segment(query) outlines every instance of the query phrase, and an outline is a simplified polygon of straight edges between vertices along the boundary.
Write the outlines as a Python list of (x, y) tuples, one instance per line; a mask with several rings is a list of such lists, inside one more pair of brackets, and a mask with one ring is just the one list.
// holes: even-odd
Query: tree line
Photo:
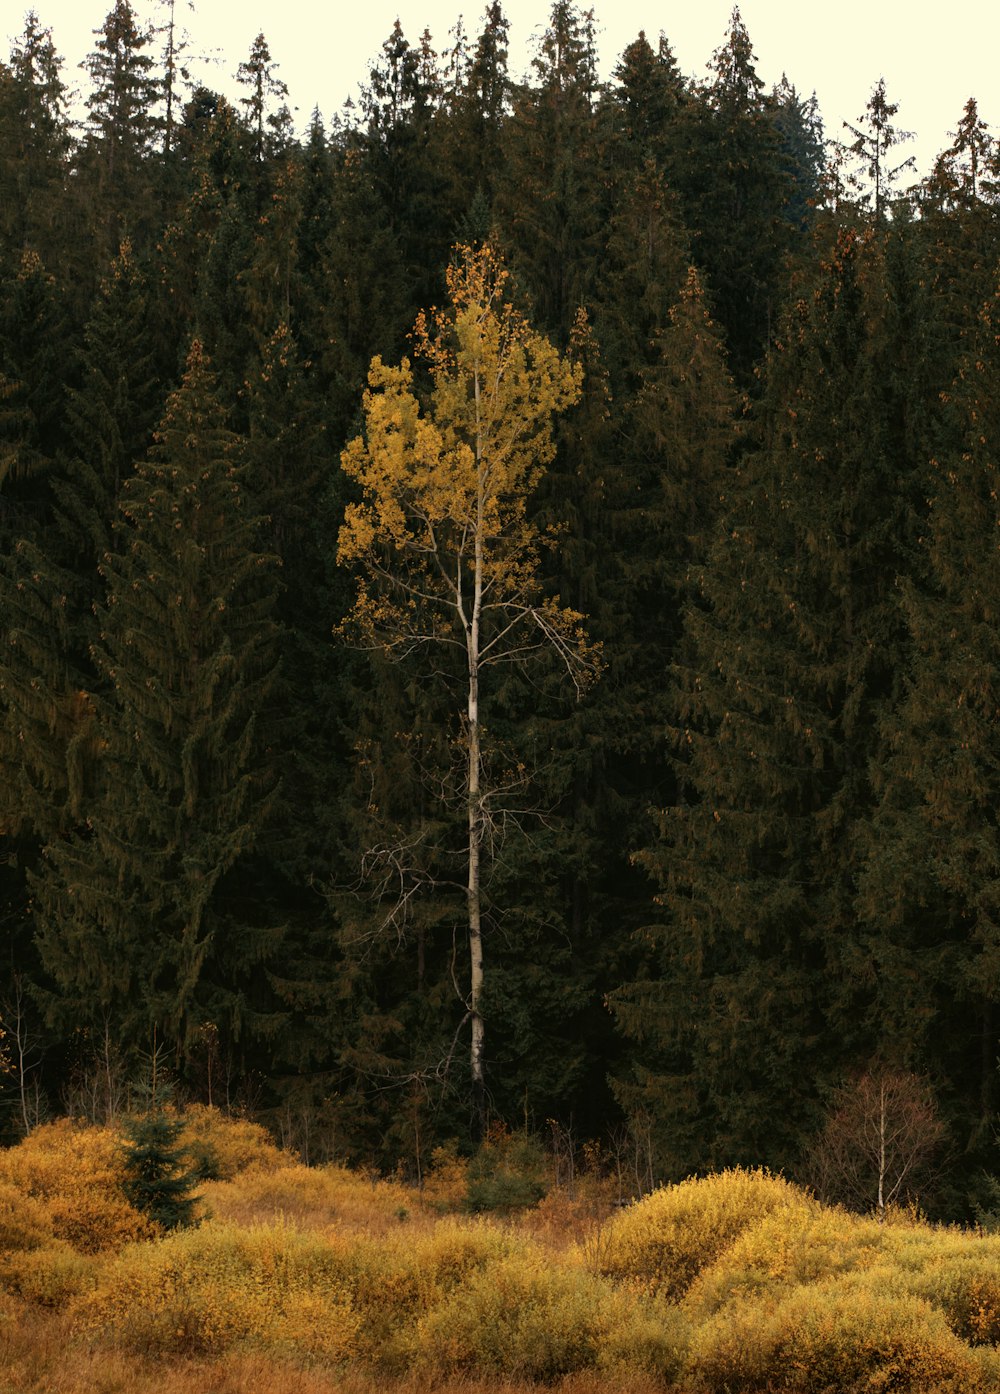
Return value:
[[(844, 139), (827, 138), (818, 108), (788, 81), (766, 92), (738, 10), (701, 80), (682, 76), (667, 39), (638, 36), (599, 82), (592, 13), (556, 0), (526, 81), (509, 76), (503, 7), (488, 4), (479, 31), (410, 41), (397, 21), (352, 105), (296, 134), (279, 68), (261, 34), (238, 70), (238, 103), (187, 79), (186, 39), (168, 2), (158, 28), (116, 0), (87, 59), (86, 119), (73, 125), (53, 35), (33, 12), (0, 69), (0, 898), (8, 1135), (94, 1078), (162, 1054), (191, 1096), (258, 1109), (305, 1147), (419, 1170), (442, 1139), (472, 1139), (491, 1117), (596, 1138), (631, 1126), (663, 1179), (740, 1162), (801, 1170), (844, 1084), (877, 1068), (912, 1072), (931, 1093), (949, 1141), (943, 1195), (962, 1214), (994, 1163), (1000, 1033), (997, 642), (998, 150), (971, 97), (929, 176), (909, 187), (904, 133), (882, 80)], [(483, 579), (558, 642), (526, 645), (471, 679), (473, 649), (436, 627), (418, 633), (380, 583), (416, 537), (404, 575), (413, 600), (435, 562), (386, 483), (405, 474), (425, 529), (452, 461), (489, 463), (494, 436), (469, 424), (470, 358), (471, 271), (527, 376), (496, 408), (534, 447), (504, 474), (495, 507), (518, 547), (470, 554), (433, 580), (459, 604)], [(566, 682), (570, 630), (594, 681)], [(453, 509), (434, 539), (467, 533)], [(469, 931), (473, 860), (479, 929)]]

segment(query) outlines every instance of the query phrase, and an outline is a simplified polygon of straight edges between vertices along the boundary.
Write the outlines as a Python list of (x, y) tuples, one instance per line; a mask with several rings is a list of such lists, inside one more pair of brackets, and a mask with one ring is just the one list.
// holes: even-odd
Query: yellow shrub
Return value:
[(597, 1234), (602, 1232), (611, 1217), (616, 1214), (617, 1186), (613, 1179), (591, 1174), (579, 1176), (571, 1186), (553, 1186), (533, 1209), (525, 1211), (519, 1222), (520, 1228), (547, 1243), (553, 1248), (561, 1250), (572, 1244), (589, 1243), (592, 1249)]
[(12, 1251), (33, 1249), (48, 1242), (53, 1236), (52, 1218), (46, 1205), (41, 1201), (27, 1194), (9, 1181), (0, 1180), (0, 1255)]
[(448, 1293), (475, 1273), (501, 1261), (523, 1246), (512, 1231), (486, 1221), (453, 1218), (438, 1223), (428, 1234), (415, 1237), (395, 1235), (391, 1249), (419, 1274), (423, 1288), (435, 1299)]
[(665, 1379), (678, 1373), (683, 1348), (677, 1313), (665, 1313), (659, 1318), (604, 1281), (584, 1271), (555, 1267), (542, 1251), (524, 1246), (522, 1250), (473, 1273), (452, 1295), (432, 1308), (414, 1330), (410, 1346), (412, 1368), (427, 1379), (463, 1374), (485, 1378), (514, 1378), (549, 1381), (577, 1371), (596, 1368), (649, 1370)]
[(473, 1276), (510, 1255), (516, 1242), (511, 1234), (484, 1222), (453, 1220), (444, 1221), (427, 1234), (413, 1233), (401, 1228), (381, 1239), (335, 1233), (329, 1235), (333, 1262), (361, 1320), (358, 1332), (359, 1354), (386, 1368), (401, 1371), (408, 1365), (412, 1331), (421, 1318)]
[(327, 1243), (281, 1226), (248, 1230), (209, 1223), (196, 1230), (178, 1231), (157, 1242), (132, 1248), (108, 1263), (94, 1292), (78, 1300), (73, 1310), (75, 1328), (134, 1352), (153, 1354), (219, 1353), (237, 1346), (286, 1348), (290, 1352), (341, 1361), (353, 1351), (358, 1322)]
[(423, 1203), (437, 1212), (458, 1211), (464, 1207), (467, 1195), (469, 1160), (459, 1156), (455, 1142), (433, 1149), (431, 1168), (425, 1176), (420, 1193)]
[(179, 1141), (194, 1164), (198, 1166), (206, 1179), (229, 1181), (252, 1166), (260, 1172), (272, 1171), (288, 1165), (291, 1158), (277, 1147), (265, 1128), (248, 1120), (228, 1116), (217, 1109), (202, 1105), (187, 1105), (182, 1112), (183, 1126)]
[(658, 1190), (616, 1217), (608, 1226), (596, 1255), (596, 1267), (600, 1273), (627, 1281), (638, 1290), (675, 1299), (684, 1293), (701, 1271), (709, 1266), (743, 1233), (774, 1212), (785, 1213), (797, 1223), (818, 1210), (818, 1203), (783, 1179), (765, 1172), (736, 1169)]
[(642, 1372), (668, 1383), (676, 1382), (686, 1362), (690, 1338), (690, 1327), (680, 1310), (660, 1304), (653, 1305), (641, 1298), (626, 1299), (619, 1291), (615, 1299), (619, 1304), (618, 1319), (611, 1322), (603, 1334), (598, 1351), (598, 1368), (616, 1380)]
[(51, 1245), (6, 1255), (0, 1268), (0, 1288), (28, 1302), (41, 1306), (60, 1308), (93, 1286), (95, 1260), (78, 1253), (63, 1241), (55, 1241)]
[(927, 1394), (930, 1390), (958, 1394), (969, 1394), (981, 1388), (981, 1365), (949, 1328), (942, 1314), (917, 1297), (891, 1290), (891, 1272), (881, 1269), (867, 1281), (849, 1277), (789, 1290), (778, 1300), (735, 1299), (694, 1333), (689, 1360), (688, 1383), (695, 1390), (723, 1394), (756, 1394), (764, 1388), (776, 1394), (809, 1394), (821, 1390), (836, 1390), (838, 1394), (868, 1394), (891, 1390), (895, 1394)]
[(43, 1203), (51, 1219), (51, 1232), (83, 1253), (97, 1253), (154, 1235), (157, 1227), (128, 1204), (120, 1189), (119, 1137), (112, 1129), (84, 1126), (65, 1119), (37, 1128), (16, 1147), (0, 1154), (0, 1182), (5, 1181), (24, 1196)]
[(894, 1261), (909, 1290), (925, 1298), (943, 1312), (952, 1330), (971, 1345), (994, 1345), (1000, 1343), (1000, 1236), (979, 1236), (952, 1230), (938, 1231), (926, 1230), (895, 1235)]
[(277, 1219), (303, 1227), (324, 1229), (331, 1226), (379, 1231), (399, 1227), (401, 1216), (408, 1214), (410, 1196), (404, 1187), (392, 1182), (371, 1182), (336, 1165), (313, 1169), (294, 1162), (275, 1169), (260, 1169), (255, 1166), (240, 1174), (231, 1182), (206, 1184), (201, 1189), (202, 1198), (214, 1216), (242, 1224), (267, 1223)]
[(798, 1207), (777, 1210), (742, 1233), (694, 1280), (684, 1299), (686, 1310), (696, 1319), (708, 1318), (734, 1297), (760, 1296), (784, 1288), (814, 1282), (882, 1261), (887, 1243), (887, 1227), (834, 1208)]

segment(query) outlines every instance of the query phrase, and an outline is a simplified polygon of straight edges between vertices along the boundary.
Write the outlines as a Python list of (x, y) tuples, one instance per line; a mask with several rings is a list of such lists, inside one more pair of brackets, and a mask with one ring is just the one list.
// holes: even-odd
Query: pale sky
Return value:
[[(803, 96), (816, 91), (828, 136), (843, 136), (842, 120), (856, 122), (880, 76), (885, 76), (888, 100), (900, 103), (897, 124), (918, 134), (905, 153), (914, 153), (921, 174), (948, 143), (969, 96), (977, 97), (980, 114), (996, 135), (1000, 126), (1000, 86), (995, 75), (1000, 42), (1000, 5), (994, 0), (957, 0), (933, 8), (908, 0), (841, 0), (835, 5), (818, 5), (807, 0), (742, 0), (740, 10), (754, 45), (759, 74), (770, 88), (785, 72)], [(472, 39), (479, 33), (486, 0), (214, 0), (177, 0), (177, 15), (192, 37), (192, 52), (216, 53), (216, 62), (194, 63), (195, 77), (211, 88), (233, 95), (232, 76), (259, 32), (265, 34), (280, 77), (287, 83), (300, 130), (316, 105), (327, 121), (356, 90), (399, 16), (408, 39), (415, 44), (426, 26), (440, 54), (460, 13)], [(664, 30), (684, 74), (702, 77), (713, 51), (724, 41), (733, 0), (686, 0), (672, 5), (646, 0), (594, 0), (602, 75), (607, 77), (624, 48), (643, 28), (653, 45)], [(41, 24), (52, 28), (68, 85), (86, 80), (77, 70), (110, 6), (110, 0), (33, 0)], [(517, 78), (525, 73), (549, 12), (549, 0), (503, 0), (511, 30), (510, 71)], [(31, 0), (0, 0), (0, 40), (20, 33)], [(138, 16), (153, 19), (159, 12), (156, 0), (133, 0)]]

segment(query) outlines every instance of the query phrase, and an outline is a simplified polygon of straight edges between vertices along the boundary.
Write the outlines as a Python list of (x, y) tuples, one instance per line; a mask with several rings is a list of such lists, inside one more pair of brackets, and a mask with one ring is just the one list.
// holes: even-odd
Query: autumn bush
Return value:
[(653, 1312), (607, 1282), (579, 1268), (553, 1266), (542, 1249), (522, 1243), (517, 1252), (472, 1273), (448, 1298), (434, 1305), (416, 1327), (411, 1340), (411, 1368), (437, 1379), (463, 1372), (483, 1377), (532, 1379), (547, 1382), (584, 1369), (611, 1368), (640, 1370), (671, 1379), (681, 1368), (686, 1332), (679, 1312)]
[(932, 1230), (925, 1226), (892, 1227), (888, 1237), (888, 1257), (898, 1281), (905, 1283), (907, 1290), (924, 1298), (943, 1313), (951, 1329), (964, 1340), (973, 1346), (1000, 1345), (1000, 1236), (982, 1236), (956, 1230)]
[(604, 1222), (606, 1193), (551, 1191), (543, 1204), (504, 1218), (439, 1213), (405, 1186), (332, 1166), (310, 1168), (294, 1163), (238, 1121), (229, 1146), (226, 1119), (206, 1112), (201, 1119), (231, 1177), (201, 1184), (209, 1205), (199, 1227), (166, 1234), (148, 1226), (121, 1199), (121, 1141), (111, 1130), (51, 1124), (0, 1157), (0, 1358), (5, 1334), (43, 1320), (65, 1321), (80, 1350), (128, 1361), (188, 1361), (208, 1371), (216, 1361), (260, 1359), (268, 1394), (279, 1367), (336, 1371), (336, 1380), (437, 1388), (569, 1380), (566, 1390), (683, 1389), (686, 1394), (861, 1394), (935, 1390), (958, 1394), (1000, 1391), (1000, 1237), (939, 1228), (900, 1216), (882, 1223), (821, 1204), (778, 1176), (739, 1170), (667, 1187)]
[(332, 1232), (329, 1239), (337, 1252), (344, 1283), (350, 1291), (361, 1322), (358, 1335), (359, 1347), (364, 1359), (397, 1374), (410, 1366), (412, 1354), (412, 1335), (424, 1316), (459, 1288), (506, 1260), (522, 1241), (512, 1232), (489, 1223), (450, 1217), (422, 1233), (404, 1228), (377, 1238)]
[[(48, 1207), (43, 1201), (25, 1191), (11, 1181), (0, 1179), (0, 1255), (5, 1255), (12, 1251), (32, 1250), (52, 1240), (54, 1234), (52, 1217)], [(0, 1154), (0, 1167), (4, 1160)]]
[(985, 1236), (908, 1221), (884, 1223), (825, 1206), (803, 1215), (775, 1212), (737, 1238), (692, 1284), (683, 1303), (692, 1320), (705, 1321), (736, 1298), (762, 1298), (792, 1288), (820, 1284), (844, 1275), (879, 1272), (890, 1277), (895, 1290), (926, 1301), (942, 1313), (953, 1333), (972, 1345), (1000, 1344), (1000, 1236)]
[(91, 1254), (118, 1249), (124, 1245), (156, 1234), (156, 1226), (127, 1203), (121, 1189), (120, 1138), (112, 1128), (80, 1125), (66, 1119), (37, 1128), (17, 1146), (0, 1154), (0, 1184), (6, 1183), (21, 1196), (44, 1206), (54, 1238), (63, 1239), (79, 1252)]
[(228, 1181), (252, 1167), (259, 1172), (274, 1171), (289, 1164), (290, 1156), (279, 1149), (265, 1128), (245, 1118), (231, 1116), (209, 1106), (194, 1104), (186, 1106), (180, 1116), (182, 1121), (179, 1143), (202, 1179)]
[(784, 1179), (762, 1171), (731, 1170), (657, 1190), (615, 1217), (609, 1224), (593, 1261), (600, 1274), (625, 1281), (636, 1290), (672, 1299), (681, 1298), (700, 1273), (711, 1265), (739, 1236), (776, 1211), (799, 1223), (818, 1210), (818, 1203)]
[(0, 1289), (29, 1303), (61, 1310), (73, 1299), (91, 1289), (96, 1279), (96, 1258), (78, 1252), (64, 1241), (56, 1240), (48, 1245), (5, 1254), (0, 1265)]
[(424, 1177), (420, 1189), (420, 1199), (424, 1205), (440, 1213), (463, 1210), (467, 1196), (469, 1163), (468, 1158), (461, 1156), (456, 1143), (450, 1142), (432, 1150), (431, 1165)]
[(331, 1226), (355, 1230), (382, 1231), (398, 1227), (402, 1215), (408, 1216), (414, 1201), (410, 1191), (396, 1182), (370, 1179), (334, 1165), (313, 1168), (285, 1160), (281, 1166), (251, 1166), (227, 1182), (204, 1184), (201, 1189), (205, 1205), (216, 1217), (243, 1224), (266, 1223), (277, 1219), (306, 1228), (324, 1229)]
[(891, 1273), (881, 1269), (866, 1275), (853, 1275), (789, 1289), (781, 1297), (741, 1295), (694, 1330), (686, 1379), (691, 1390), (711, 1394), (757, 1394), (764, 1389), (776, 1394), (807, 1394), (826, 1389), (844, 1394), (892, 1390), (896, 1394), (926, 1394), (930, 1389), (948, 1394), (971, 1394), (984, 1388), (985, 1367), (949, 1327), (943, 1314), (924, 1300), (894, 1287)]
[(133, 1246), (107, 1263), (93, 1291), (79, 1299), (71, 1310), (76, 1330), (135, 1352), (174, 1355), (217, 1353), (238, 1346), (284, 1349), (339, 1362), (353, 1351), (358, 1321), (328, 1243), (281, 1225), (248, 1229), (210, 1223), (197, 1229), (177, 1231), (155, 1243)]
[(888, 1227), (837, 1209), (806, 1205), (776, 1210), (742, 1232), (693, 1280), (684, 1298), (684, 1306), (694, 1320), (706, 1320), (736, 1297), (759, 1297), (795, 1286), (819, 1282), (842, 1273), (866, 1268), (883, 1261), (888, 1240)]

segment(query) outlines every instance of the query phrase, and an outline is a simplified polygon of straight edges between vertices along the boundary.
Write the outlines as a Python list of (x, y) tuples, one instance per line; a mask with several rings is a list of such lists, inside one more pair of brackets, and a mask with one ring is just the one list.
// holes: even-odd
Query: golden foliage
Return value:
[(549, 1381), (587, 1368), (632, 1367), (672, 1379), (680, 1369), (685, 1342), (678, 1313), (654, 1312), (590, 1273), (554, 1266), (543, 1250), (521, 1243), (513, 1254), (471, 1274), (445, 1301), (435, 1304), (414, 1329), (411, 1345), (412, 1368), (437, 1378), (458, 1372)]
[(334, 1165), (312, 1168), (286, 1161), (280, 1167), (251, 1167), (228, 1182), (204, 1185), (203, 1198), (210, 1212), (219, 1219), (244, 1224), (268, 1223), (278, 1220), (301, 1228), (366, 1230), (373, 1233), (399, 1227), (401, 1212), (407, 1212), (413, 1198), (408, 1190), (397, 1183), (379, 1180), (373, 1181)]
[(596, 655), (585, 643), (581, 615), (541, 596), (537, 575), (541, 535), (527, 517), (526, 504), (554, 450), (551, 421), (581, 395), (581, 368), (562, 360), (553, 346), (531, 328), (504, 297), (507, 275), (495, 253), (487, 247), (477, 251), (462, 247), (448, 278), (450, 306), (419, 318), (413, 335), (417, 354), (429, 364), (432, 387), (426, 406), (417, 395), (409, 359), (394, 367), (373, 358), (363, 401), (365, 430), (342, 451), (342, 468), (360, 487), (362, 500), (348, 505), (338, 541), (338, 562), (358, 565), (360, 575), (354, 608), (344, 627), (365, 643), (396, 652), (430, 639), (466, 644), (473, 615), (489, 623), (475, 661), (492, 662), (542, 645), (553, 646), (581, 677), (596, 672)]
[(52, 1218), (47, 1206), (11, 1181), (0, 1179), (0, 1255), (6, 1255), (13, 1251), (32, 1250), (45, 1244), (53, 1238)]
[(5, 1255), (0, 1270), (0, 1286), (5, 1291), (33, 1304), (60, 1309), (92, 1286), (96, 1278), (95, 1258), (78, 1253), (65, 1242), (57, 1240), (47, 1246)]
[(209, 1223), (198, 1229), (175, 1232), (155, 1243), (135, 1246), (107, 1264), (94, 1292), (79, 1299), (72, 1309), (76, 1329), (132, 1350), (163, 1354), (218, 1352), (238, 1346), (258, 1346), (341, 1361), (352, 1352), (358, 1323), (328, 1244), (281, 1225), (248, 1229)]
[(77, 1252), (93, 1254), (152, 1236), (158, 1229), (129, 1205), (120, 1190), (119, 1137), (113, 1129), (80, 1125), (66, 1118), (36, 1129), (16, 1147), (0, 1154), (0, 1182), (7, 1182), (23, 1196), (45, 1205), (53, 1236), (69, 1243)]
[(889, 1390), (902, 1394), (924, 1394), (931, 1390), (963, 1394), (981, 1389), (982, 1368), (972, 1352), (950, 1330), (942, 1314), (914, 1295), (895, 1291), (883, 1272), (869, 1282), (838, 1278), (811, 1286), (792, 1288), (776, 1302), (749, 1297), (735, 1300), (697, 1330), (689, 1357), (693, 1388), (719, 1394), (754, 1394), (763, 1389), (790, 1394), (808, 1394), (816, 1390), (835, 1390), (842, 1394)]
[(233, 1117), (205, 1105), (193, 1104), (185, 1107), (182, 1114), (183, 1126), (179, 1141), (193, 1161), (202, 1163), (205, 1174), (213, 1179), (228, 1181), (251, 1167), (263, 1172), (288, 1165), (289, 1158), (276, 1145), (265, 1128), (246, 1119)]
[(460, 1156), (454, 1143), (434, 1148), (431, 1155), (431, 1166), (424, 1178), (421, 1190), (421, 1200), (425, 1205), (438, 1212), (457, 1211), (463, 1208), (467, 1196), (469, 1160)]
[(641, 1291), (670, 1298), (681, 1297), (701, 1271), (709, 1266), (742, 1233), (773, 1212), (785, 1213), (795, 1225), (819, 1207), (805, 1193), (781, 1178), (762, 1171), (734, 1169), (701, 1179), (695, 1179), (655, 1191), (617, 1217), (609, 1226), (599, 1251), (598, 1272), (627, 1281)]

